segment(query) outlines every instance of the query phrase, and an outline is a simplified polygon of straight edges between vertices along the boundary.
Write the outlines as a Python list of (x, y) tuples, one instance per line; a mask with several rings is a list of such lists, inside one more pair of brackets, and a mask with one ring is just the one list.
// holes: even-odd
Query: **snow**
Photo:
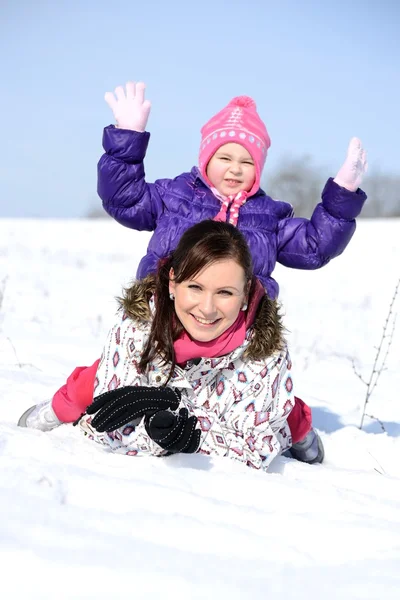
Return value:
[(18, 428), (15, 423), (26, 408), (52, 395), (76, 365), (90, 364), (99, 356), (116, 308), (114, 298), (134, 276), (137, 263), (145, 251), (150, 234), (128, 231), (110, 220), (0, 220), (0, 288), (4, 293), (0, 313), (0, 534), (2, 598), (12, 599), (163, 598), (180, 599), (309, 599), (313, 593), (326, 600), (389, 599), (399, 598), (400, 536), (400, 333), (396, 330), (385, 368), (367, 411), (384, 422), (385, 433), (377, 422), (367, 418), (363, 432), (359, 428), (366, 387), (353, 371), (352, 360), (364, 379), (368, 379), (399, 274), (400, 254), (399, 221), (360, 221), (355, 236), (344, 254), (317, 273), (277, 268), (293, 361), (297, 394), (310, 404), (326, 450), (325, 464), (310, 466), (280, 456), (267, 474), (257, 472), (228, 460), (194, 455), (147, 459), (113, 455), (83, 437), (71, 424), (46, 433)]

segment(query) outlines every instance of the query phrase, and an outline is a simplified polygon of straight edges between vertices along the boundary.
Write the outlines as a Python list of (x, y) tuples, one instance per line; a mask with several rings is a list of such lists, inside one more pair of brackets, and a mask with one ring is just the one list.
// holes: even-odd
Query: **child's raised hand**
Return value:
[(122, 86), (118, 86), (115, 90), (115, 95), (111, 92), (105, 93), (105, 99), (113, 112), (116, 122), (118, 128), (131, 130), (144, 133), (151, 108), (151, 102), (145, 99), (145, 84), (142, 82), (128, 82), (126, 85), (126, 92)]
[(355, 137), (350, 140), (348, 148), (346, 160), (333, 180), (339, 185), (353, 192), (357, 190), (361, 183), (364, 173), (366, 173), (368, 166), (366, 152), (363, 148), (361, 141)]

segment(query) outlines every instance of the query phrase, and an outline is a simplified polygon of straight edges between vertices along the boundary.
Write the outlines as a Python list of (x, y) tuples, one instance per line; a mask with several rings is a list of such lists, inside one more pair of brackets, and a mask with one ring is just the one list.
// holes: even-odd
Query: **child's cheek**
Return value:
[(208, 169), (207, 175), (210, 180), (214, 185), (218, 183), (223, 177), (223, 167), (220, 165), (213, 164), (215, 165), (210, 166), (209, 171)]

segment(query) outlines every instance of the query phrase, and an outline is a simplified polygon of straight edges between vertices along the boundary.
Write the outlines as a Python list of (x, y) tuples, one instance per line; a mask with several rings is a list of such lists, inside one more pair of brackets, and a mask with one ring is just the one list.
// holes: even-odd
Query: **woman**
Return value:
[[(150, 275), (125, 291), (118, 320), (110, 332), (97, 371), (93, 402), (79, 421), (83, 431), (96, 441), (124, 454), (164, 456), (176, 452), (226, 456), (258, 469), (267, 469), (273, 458), (292, 446), (292, 433), (287, 419), (295, 405), (290, 359), (284, 339), (277, 304), (267, 296), (263, 287), (253, 276), (251, 256), (244, 237), (233, 225), (214, 221), (204, 221), (186, 230), (172, 256), (160, 264), (156, 276)], [(323, 452), (319, 438), (306, 422), (307, 436), (292, 448), (292, 455), (308, 462), (322, 462)]]

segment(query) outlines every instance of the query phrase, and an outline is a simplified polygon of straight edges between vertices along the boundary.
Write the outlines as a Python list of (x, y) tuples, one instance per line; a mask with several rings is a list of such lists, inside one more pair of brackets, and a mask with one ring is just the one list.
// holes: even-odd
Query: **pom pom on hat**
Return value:
[(265, 125), (257, 113), (255, 101), (248, 96), (236, 96), (224, 108), (210, 119), (201, 129), (201, 141), (199, 157), (199, 166), (202, 176), (208, 181), (206, 170), (209, 162), (216, 151), (222, 146), (228, 143), (237, 143), (245, 147), (254, 160), (256, 171), (256, 177), (253, 186), (249, 192), (249, 197), (259, 190), (262, 170), (264, 166), (268, 150), (271, 144), (270, 138)]
[(245, 108), (252, 108), (256, 111), (256, 104), (254, 100), (248, 96), (236, 96), (238, 97), (234, 97), (229, 103), (228, 106), (237, 106)]

